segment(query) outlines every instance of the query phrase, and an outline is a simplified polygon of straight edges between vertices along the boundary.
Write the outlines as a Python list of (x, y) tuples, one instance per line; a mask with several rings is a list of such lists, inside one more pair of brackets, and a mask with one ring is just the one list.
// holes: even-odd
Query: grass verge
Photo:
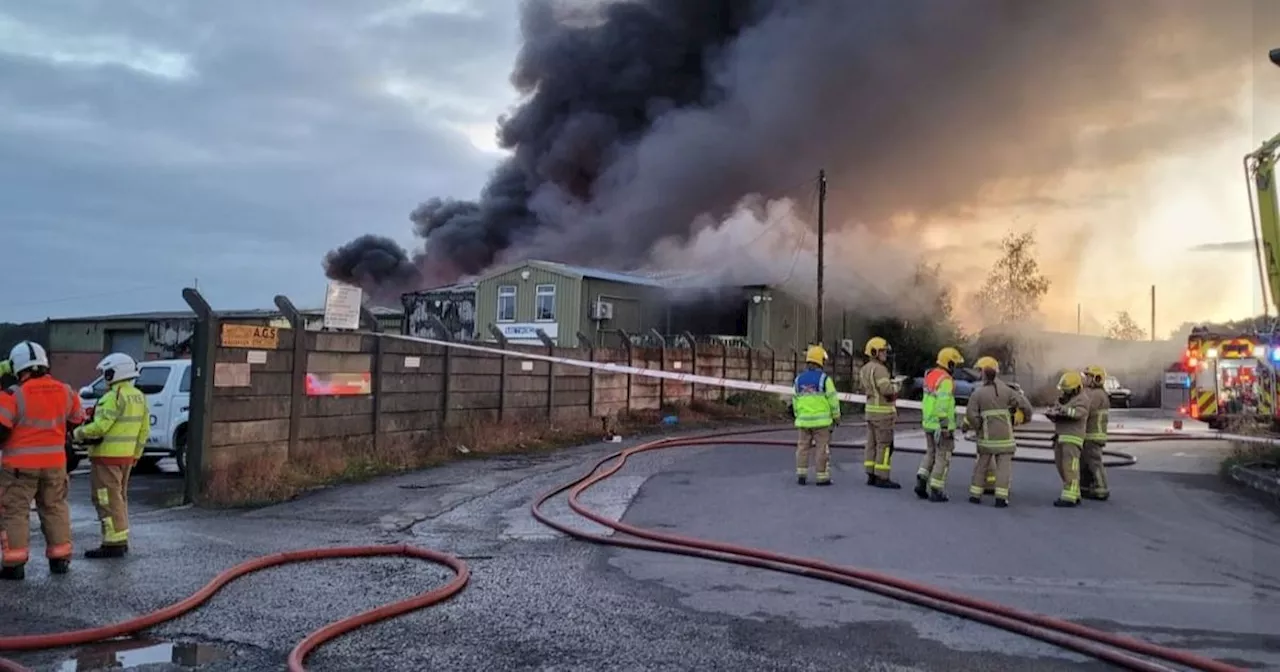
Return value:
[[(698, 400), (653, 409), (622, 412), (617, 417), (553, 421), (542, 418), (515, 419), (505, 422), (473, 423), (431, 433), (429, 439), (410, 441), (388, 440), (375, 451), (369, 436), (326, 442), (321, 449), (306, 449), (294, 460), (275, 452), (240, 457), (229, 463), (212, 468), (206, 478), (201, 505), (213, 507), (258, 507), (296, 498), (308, 491), (337, 484), (360, 482), (387, 475), (423, 469), (458, 460), (517, 454), (539, 454), (601, 440), (608, 430), (624, 436), (648, 435), (738, 425), (788, 422), (787, 403), (775, 395), (760, 393), (731, 394), (723, 403)], [(666, 419), (676, 417), (674, 425)]]

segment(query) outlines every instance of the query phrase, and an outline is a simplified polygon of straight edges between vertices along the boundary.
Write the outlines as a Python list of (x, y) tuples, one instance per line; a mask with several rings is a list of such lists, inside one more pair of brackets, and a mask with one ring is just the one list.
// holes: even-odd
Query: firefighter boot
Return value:
[(866, 485), (871, 486), (875, 486), (878, 484), (878, 480), (876, 476), (872, 473), (868, 473), (867, 476)]
[(878, 478), (875, 484), (876, 487), (884, 489), (901, 489), (902, 485), (886, 477)]
[(56, 575), (64, 575), (68, 573), (70, 568), (70, 560), (65, 558), (52, 558), (48, 560), (50, 573)]
[(807, 484), (807, 476), (802, 474), (797, 475), (797, 484), (802, 486)]
[(995, 508), (1008, 508), (1008, 503), (1007, 499), (1001, 498), (996, 498), (995, 503)]
[(937, 489), (930, 489), (928, 493), (928, 498), (930, 502), (939, 503), (948, 502), (949, 498), (944, 491)]
[(25, 579), (25, 565), (16, 565), (12, 566), (6, 566), (0, 569), (0, 580), (17, 581), (21, 581)]
[(917, 496), (921, 499), (928, 499), (930, 495), (927, 485), (928, 480), (926, 476), (917, 475), (916, 479), (917, 481), (914, 491)]
[(98, 548), (85, 551), (84, 557), (88, 559), (104, 559), (121, 558), (126, 556), (128, 552), (128, 544), (122, 544), (110, 545), (104, 544)]
[(974, 495), (970, 495), (968, 499), (969, 503), (974, 504), (981, 504), (981, 497)]
[(1079, 501), (1071, 501), (1060, 498), (1053, 502), (1053, 505), (1058, 508), (1073, 508), (1079, 506)]

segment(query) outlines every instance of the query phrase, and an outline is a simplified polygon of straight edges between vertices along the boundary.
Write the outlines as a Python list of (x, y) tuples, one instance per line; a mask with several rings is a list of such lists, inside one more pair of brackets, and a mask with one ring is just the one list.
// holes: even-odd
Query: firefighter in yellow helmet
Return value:
[(982, 374), (982, 381), (971, 394), (966, 407), (965, 428), (976, 433), (977, 457), (969, 490), (969, 502), (980, 505), (989, 472), (995, 471), (994, 489), (995, 505), (1001, 509), (1008, 506), (1012, 469), (1012, 460), (1016, 447), (1014, 428), (1017, 423), (1016, 416), (1028, 417), (1034, 412), (1027, 399), (998, 377), (999, 364), (993, 357), (983, 356), (975, 364)]
[(806, 352), (806, 368), (794, 380), (792, 406), (795, 418), (794, 424), (799, 431), (796, 455), (796, 467), (797, 481), (801, 486), (807, 483), (810, 453), (816, 446), (815, 473), (815, 485), (826, 486), (831, 484), (830, 463), (830, 441), (833, 428), (838, 424), (840, 417), (840, 403), (833, 380), (822, 369), (829, 355), (821, 345), (811, 345)]
[(943, 347), (938, 354), (935, 367), (924, 374), (921, 423), (926, 435), (926, 453), (917, 472), (915, 492), (918, 497), (935, 502), (946, 502), (945, 484), (954, 448), (954, 433), (956, 429), (956, 405), (952, 375), (956, 367), (964, 363), (962, 354), (955, 347)]
[(1103, 460), (1103, 450), (1107, 442), (1110, 404), (1110, 398), (1103, 386), (1107, 376), (1105, 369), (1097, 365), (1090, 365), (1084, 369), (1084, 384), (1090, 403), (1081, 458), (1080, 484), (1081, 496), (1088, 499), (1105, 500), (1109, 498), (1109, 493)]
[(1076, 507), (1080, 502), (1079, 468), (1081, 451), (1085, 440), (1086, 427), (1091, 403), (1083, 388), (1083, 377), (1077, 371), (1066, 371), (1060, 378), (1057, 385), (1060, 394), (1058, 403), (1047, 412), (1046, 416), (1053, 421), (1055, 430), (1054, 443), (1055, 462), (1063, 483), (1062, 494), (1053, 504), (1057, 507)]
[(863, 352), (869, 359), (859, 372), (860, 385), (867, 398), (864, 411), (867, 428), (867, 435), (864, 456), (864, 465), (867, 475), (867, 485), (890, 489), (898, 489), (902, 486), (890, 479), (896, 412), (895, 402), (898, 392), (887, 364), (891, 348), (886, 339), (876, 336), (867, 341)]

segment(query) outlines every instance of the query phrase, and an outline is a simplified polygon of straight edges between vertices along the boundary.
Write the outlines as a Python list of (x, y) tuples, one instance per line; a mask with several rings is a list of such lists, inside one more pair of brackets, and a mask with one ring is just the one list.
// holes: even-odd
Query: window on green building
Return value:
[(498, 289), (496, 322), (511, 322), (515, 321), (516, 313), (516, 296), (517, 288), (513, 285), (500, 285)]
[(552, 284), (541, 284), (536, 286), (535, 321), (555, 321), (555, 299), (556, 287)]

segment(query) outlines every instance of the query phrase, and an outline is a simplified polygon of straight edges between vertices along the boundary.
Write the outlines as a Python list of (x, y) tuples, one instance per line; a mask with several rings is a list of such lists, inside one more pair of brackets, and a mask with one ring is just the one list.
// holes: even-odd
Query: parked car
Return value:
[(1117, 378), (1113, 376), (1107, 376), (1104, 380), (1103, 385), (1103, 389), (1107, 392), (1111, 402), (1112, 407), (1127, 408), (1131, 407), (1132, 397), (1132, 391), (1125, 387), (1121, 386)]
[[(180, 473), (186, 473), (187, 428), (190, 404), (191, 374), (191, 361), (186, 359), (145, 361), (139, 363), (139, 375), (134, 383), (146, 397), (150, 411), (150, 435), (138, 465), (152, 467), (166, 457), (174, 457)], [(82, 406), (90, 418), (97, 402), (107, 391), (107, 382), (100, 376), (92, 382), (78, 390)], [(68, 436), (67, 448), (68, 470), (74, 470), (87, 455), (88, 446), (73, 443)]]
[[(958, 405), (966, 405), (974, 388), (981, 380), (981, 371), (971, 367), (959, 367), (953, 373), (953, 377), (955, 389), (954, 394)], [(912, 379), (910, 398), (919, 400), (923, 397), (924, 383), (924, 376)], [(1005, 380), (1009, 385), (1017, 391), (1022, 392), (1022, 388), (1018, 383)]]

